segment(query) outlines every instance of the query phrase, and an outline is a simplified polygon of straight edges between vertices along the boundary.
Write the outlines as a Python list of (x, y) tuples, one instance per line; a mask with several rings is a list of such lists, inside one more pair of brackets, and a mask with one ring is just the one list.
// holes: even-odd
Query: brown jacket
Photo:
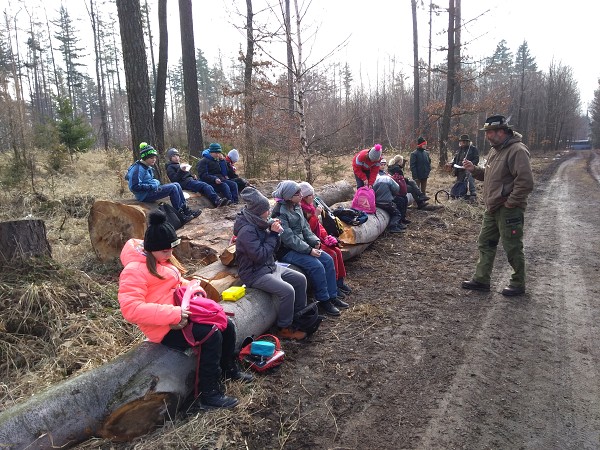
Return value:
[(473, 177), (484, 182), (484, 201), (486, 208), (489, 212), (494, 212), (502, 206), (526, 208), (528, 195), (533, 189), (533, 176), (530, 164), (530, 155), (528, 149), (522, 142), (522, 136), (515, 132), (509, 139), (497, 147), (492, 147), (484, 168), (476, 167), (473, 173)]

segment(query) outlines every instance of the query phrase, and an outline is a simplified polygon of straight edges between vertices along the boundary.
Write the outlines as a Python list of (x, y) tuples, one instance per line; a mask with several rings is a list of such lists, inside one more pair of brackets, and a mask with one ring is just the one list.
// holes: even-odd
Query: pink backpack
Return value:
[(224, 331), (227, 327), (227, 316), (220, 304), (212, 300), (205, 297), (205, 293), (197, 280), (193, 280), (186, 286), (182, 286), (176, 289), (174, 293), (175, 303), (189, 310), (189, 324), (185, 327), (183, 331), (187, 341), (193, 346), (195, 341), (191, 333), (191, 322), (209, 325), (215, 325), (220, 331)]
[(363, 186), (358, 188), (355, 194), (352, 202), (351, 207), (358, 210), (363, 211), (369, 214), (374, 214), (376, 211), (376, 206), (375, 193), (373, 189)]
[[(205, 342), (218, 330), (223, 331), (227, 328), (228, 322), (227, 314), (219, 304), (211, 299), (205, 297), (205, 291), (202, 289), (198, 280), (193, 280), (186, 286), (182, 286), (176, 289), (174, 293), (174, 297), (176, 304), (189, 311), (189, 323), (181, 330), (186, 340), (196, 354), (196, 363), (195, 386), (194, 396), (198, 398), (199, 392), (199, 372), (201, 353), (201, 345)], [(200, 341), (196, 341), (192, 331), (193, 323), (212, 325), (211, 331)]]

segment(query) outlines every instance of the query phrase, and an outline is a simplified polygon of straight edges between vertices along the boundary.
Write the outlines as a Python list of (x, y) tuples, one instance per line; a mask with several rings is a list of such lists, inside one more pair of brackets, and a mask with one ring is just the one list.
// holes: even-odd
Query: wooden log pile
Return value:
[[(106, 261), (119, 257), (121, 249), (127, 240), (131, 238), (143, 239), (147, 223), (147, 214), (159, 205), (155, 203), (144, 203), (133, 200), (118, 201), (108, 200), (97, 200), (92, 206), (88, 220), (88, 227), (92, 246), (99, 259)], [(196, 194), (190, 200), (202, 201), (203, 210), (202, 214), (177, 231), (182, 241), (175, 251), (175, 255), (182, 260), (191, 260), (202, 265), (207, 265), (217, 260), (219, 256), (230, 244), (235, 216), (242, 206), (234, 205), (222, 208), (212, 208), (207, 199)], [(341, 181), (321, 187), (319, 195), (328, 205), (352, 198), (354, 188), (347, 182)], [(265, 191), (266, 196), (270, 196), (270, 191)]]
[[(159, 345), (145, 342), (110, 363), (59, 384), (21, 404), (0, 413), (0, 443), (11, 448), (47, 448), (68, 447), (94, 436), (120, 440), (129, 440), (149, 432), (174, 416), (175, 412), (188, 401), (193, 391), (195, 356)], [(99, 220), (111, 223), (113, 227), (103, 228), (108, 235), (96, 241), (104, 243), (107, 253), (113, 247), (119, 251), (126, 240), (132, 237), (143, 238), (148, 208), (136, 203), (108, 202), (95, 209), (96, 218), (90, 221), (90, 231), (98, 230)], [(223, 302), (224, 309), (232, 314), (238, 331), (236, 344), (238, 349), (245, 337), (264, 333), (276, 320), (277, 306), (272, 297), (263, 291), (247, 288), (246, 295), (236, 302)], [(237, 211), (236, 207), (205, 211), (201, 216), (210, 219), (193, 221), (178, 232), (188, 243), (187, 253), (192, 253), (196, 241), (202, 236), (206, 245), (212, 245), (212, 255), (218, 254), (216, 248), (233, 258), (234, 253), (229, 245), (230, 234)], [(384, 231), (389, 220), (388, 214), (379, 209), (366, 223), (357, 227), (346, 226), (341, 238), (344, 260), (358, 255)], [(208, 297), (220, 301), (222, 291), (233, 285), (241, 285), (236, 267), (223, 264), (215, 258), (213, 262), (197, 270), (192, 276), (200, 279)], [(322, 192), (319, 196), (327, 203), (331, 205), (348, 199), (348, 193), (337, 197)], [(102, 216), (102, 210), (111, 214)], [(211, 260), (204, 255), (203, 261)], [(350, 197), (354, 189), (350, 186)], [(122, 207), (111, 204), (128, 205)], [(220, 234), (220, 229), (228, 230)]]

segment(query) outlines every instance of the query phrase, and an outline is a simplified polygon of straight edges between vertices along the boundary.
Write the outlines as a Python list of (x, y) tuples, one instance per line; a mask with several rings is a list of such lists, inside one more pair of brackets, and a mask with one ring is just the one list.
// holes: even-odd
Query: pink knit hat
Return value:
[(368, 156), (371, 161), (379, 161), (382, 155), (382, 146), (379, 144), (375, 144), (375, 146), (370, 149), (368, 153)]

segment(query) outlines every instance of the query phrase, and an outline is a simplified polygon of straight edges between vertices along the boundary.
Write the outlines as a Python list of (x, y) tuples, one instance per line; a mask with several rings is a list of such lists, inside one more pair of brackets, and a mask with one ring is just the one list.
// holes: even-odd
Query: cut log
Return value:
[[(153, 203), (144, 203), (131, 200), (120, 201), (98, 200), (93, 204), (88, 220), (88, 227), (92, 246), (96, 254), (101, 260), (106, 261), (118, 257), (125, 242), (131, 238), (143, 239), (147, 224), (147, 214), (159, 204)], [(175, 249), (175, 255), (182, 260), (196, 260), (197, 263), (205, 265), (216, 261), (221, 251), (229, 245), (236, 209), (229, 208), (206, 208), (199, 217), (189, 222), (182, 228), (176, 231), (182, 240), (181, 244)]]
[[(143, 239), (147, 221), (146, 217), (149, 211), (158, 205), (154, 203), (144, 203), (133, 200), (116, 201), (98, 200), (92, 206), (88, 219), (88, 226), (92, 246), (96, 254), (101, 260), (106, 261), (119, 257), (122, 247), (129, 238)], [(189, 204), (193, 206), (193, 201), (201, 201), (204, 208), (202, 214), (177, 231), (182, 241), (174, 253), (180, 260), (194, 260), (196, 264), (207, 265), (217, 260), (219, 256), (229, 245), (236, 213), (242, 207), (236, 205), (223, 208), (213, 208), (205, 197), (195, 194), (190, 196)], [(352, 199), (354, 188), (347, 181), (340, 181), (333, 184), (323, 186), (317, 194), (328, 205)]]
[(201, 268), (194, 273), (192, 277), (199, 279), (202, 287), (207, 292), (207, 297), (217, 301), (222, 301), (222, 296), (221, 295), (224, 290), (235, 285), (241, 285), (237, 272), (237, 268), (233, 267), (228, 267), (217, 261), (209, 265)]
[(13, 221), (0, 222), (0, 263), (4, 262), (8, 262), (14, 259), (24, 259), (32, 257), (51, 257), (51, 248), (47, 238), (45, 222), (41, 220), (17, 220)]
[(92, 247), (99, 258), (104, 261), (114, 258), (119, 256), (121, 250), (128, 239), (133, 238), (143, 239), (146, 226), (146, 215), (150, 208), (149, 204), (131, 200), (119, 201), (97, 200), (92, 206), (88, 219), (88, 226)]
[(344, 261), (347, 261), (359, 255), (365, 251), (372, 243), (365, 243), (363, 244), (354, 244), (356, 245), (348, 244), (344, 244), (341, 248), (342, 256)]
[(322, 186), (316, 194), (326, 205), (330, 206), (340, 202), (350, 201), (354, 195), (354, 188), (351, 184), (344, 180), (342, 180), (334, 183)]
[(235, 252), (236, 248), (235, 244), (233, 244), (224, 249), (224, 250), (219, 256), (220, 262), (226, 266), (231, 266), (235, 264)]
[(0, 413), (0, 443), (10, 449), (47, 449), (73, 445), (94, 436), (105, 437), (118, 440), (125, 440), (149, 432), (172, 416), (181, 401), (186, 398), (193, 389), (195, 363), (194, 358), (161, 345), (145, 342), (134, 349), (105, 365), (54, 386), (21, 404)]
[[(159, 344), (145, 342), (107, 364), (66, 381), (32, 397), (25, 402), (0, 413), (0, 444), (11, 449), (46, 449), (72, 446), (94, 436), (120, 440), (129, 440), (147, 433), (174, 417), (174, 413), (193, 393), (196, 356), (173, 350)], [(237, 330), (236, 349), (240, 347), (245, 337), (262, 335), (275, 322), (278, 304), (271, 296), (263, 291), (248, 289), (245, 297), (235, 302), (223, 302), (225, 310), (232, 313)]]
[(389, 223), (389, 214), (378, 207), (376, 213), (368, 215), (368, 220), (364, 223), (358, 226), (352, 226), (344, 223), (344, 232), (339, 237), (340, 241), (345, 244), (360, 244), (371, 243), (376, 240), (379, 235), (385, 231)]

